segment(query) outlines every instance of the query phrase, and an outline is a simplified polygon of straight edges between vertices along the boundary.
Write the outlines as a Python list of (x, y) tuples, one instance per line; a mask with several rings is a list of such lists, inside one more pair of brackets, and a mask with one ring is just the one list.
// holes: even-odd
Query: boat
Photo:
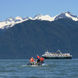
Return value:
[(44, 58), (42, 57), (37, 56), (37, 59), (34, 60), (33, 56), (31, 59), (30, 57), (30, 62), (26, 65), (33, 66), (40, 66), (44, 65)]
[(44, 65), (44, 61), (43, 63), (33, 63), (35, 64), (29, 63), (26, 65), (30, 66), (43, 66)]
[(54, 52), (50, 52), (46, 51), (42, 56), (43, 58), (48, 59), (72, 59), (72, 55), (69, 53), (63, 53), (59, 50), (57, 50), (57, 51), (53, 53)]

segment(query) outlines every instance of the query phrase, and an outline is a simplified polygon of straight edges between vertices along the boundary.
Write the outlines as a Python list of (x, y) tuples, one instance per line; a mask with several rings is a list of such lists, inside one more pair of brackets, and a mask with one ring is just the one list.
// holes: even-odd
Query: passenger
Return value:
[(40, 58), (41, 57), (37, 56), (37, 63), (40, 63)]
[(44, 62), (44, 58), (42, 56), (40, 59), (41, 64), (42, 63)]
[(35, 62), (33, 57), (31, 58), (30, 59), (30, 63), (33, 65)]

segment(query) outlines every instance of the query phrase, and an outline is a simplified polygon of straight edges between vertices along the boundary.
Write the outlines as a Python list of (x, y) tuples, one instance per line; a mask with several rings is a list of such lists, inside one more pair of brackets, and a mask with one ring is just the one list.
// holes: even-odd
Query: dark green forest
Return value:
[(78, 22), (74, 21), (70, 19), (60, 19), (55, 21), (49, 22), (49, 21), (33, 20), (29, 20), (22, 23), (17, 24), (14, 26), (10, 28), (6, 29), (0, 30), (0, 58), (7, 58), (14, 59), (19, 58), (17, 59), (25, 58), (29, 58), (33, 56), (36, 57), (36, 55), (42, 55), (45, 51), (49, 50), (48, 51), (54, 52), (58, 50), (59, 49), (64, 53), (68, 52), (72, 54), (73, 58), (78, 58)]

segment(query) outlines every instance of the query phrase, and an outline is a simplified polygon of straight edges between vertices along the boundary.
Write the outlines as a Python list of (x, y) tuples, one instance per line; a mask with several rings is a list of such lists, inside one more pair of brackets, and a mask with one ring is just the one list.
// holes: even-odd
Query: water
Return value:
[(52, 60), (48, 59), (50, 60), (45, 60), (45, 65), (43, 66), (38, 66), (34, 67), (25, 65), (28, 63), (28, 59), (13, 59), (15, 60), (11, 59), (13, 60), (10, 59), (6, 60), (8, 59), (4, 60), (6, 59), (0, 59), (0, 78), (78, 78), (78, 59), (68, 59), (64, 60), (66, 59), (62, 60), (57, 59), (59, 60)]

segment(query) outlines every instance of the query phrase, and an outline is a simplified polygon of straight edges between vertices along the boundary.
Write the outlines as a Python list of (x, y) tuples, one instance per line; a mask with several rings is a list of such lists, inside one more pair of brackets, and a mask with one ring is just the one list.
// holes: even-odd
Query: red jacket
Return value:
[(40, 61), (43, 62), (44, 60), (43, 56), (42, 58), (41, 56)]

